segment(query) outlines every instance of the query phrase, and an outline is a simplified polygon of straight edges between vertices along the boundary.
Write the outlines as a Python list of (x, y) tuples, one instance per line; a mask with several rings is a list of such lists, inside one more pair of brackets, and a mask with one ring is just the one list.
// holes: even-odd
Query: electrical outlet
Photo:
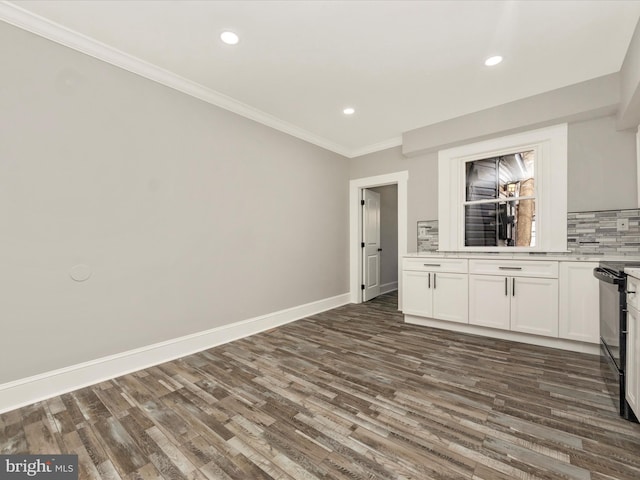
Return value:
[(620, 218), (618, 219), (617, 220), (617, 231), (628, 231), (629, 229), (629, 220), (626, 218)]

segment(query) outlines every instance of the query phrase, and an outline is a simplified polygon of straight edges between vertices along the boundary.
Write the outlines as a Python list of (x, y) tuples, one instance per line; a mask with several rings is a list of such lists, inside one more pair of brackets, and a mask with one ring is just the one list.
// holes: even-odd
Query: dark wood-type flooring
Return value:
[(598, 357), (403, 324), (392, 293), (362, 305), (348, 305), (241, 340), (0, 415), (0, 453), (78, 453), (81, 479), (316, 479), (617, 479), (640, 479), (640, 427), (619, 418), (600, 378)]

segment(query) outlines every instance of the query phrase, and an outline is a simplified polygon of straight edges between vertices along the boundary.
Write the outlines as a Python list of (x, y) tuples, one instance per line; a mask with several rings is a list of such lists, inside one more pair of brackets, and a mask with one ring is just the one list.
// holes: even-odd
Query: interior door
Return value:
[(380, 194), (368, 189), (363, 189), (363, 217), (363, 258), (363, 301), (367, 301), (374, 298), (380, 294)]

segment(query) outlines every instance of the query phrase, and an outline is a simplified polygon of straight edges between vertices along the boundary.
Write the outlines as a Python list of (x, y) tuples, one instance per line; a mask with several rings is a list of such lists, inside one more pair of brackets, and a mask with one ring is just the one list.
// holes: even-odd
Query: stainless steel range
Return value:
[(627, 275), (623, 272), (625, 267), (640, 267), (640, 262), (602, 262), (594, 270), (594, 276), (599, 279), (600, 325), (601, 369), (611, 395), (621, 416), (628, 420), (638, 422), (638, 420), (631, 409), (625, 398), (625, 384), (627, 319), (626, 312)]

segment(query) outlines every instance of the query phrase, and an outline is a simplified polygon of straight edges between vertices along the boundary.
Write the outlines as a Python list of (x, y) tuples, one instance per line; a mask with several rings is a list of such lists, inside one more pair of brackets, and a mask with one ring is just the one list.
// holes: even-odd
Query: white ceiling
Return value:
[[(618, 71), (640, 15), (640, 1), (198, 1), (66, 1), (11, 1), (0, 5), (0, 18), (109, 61), (121, 55), (122, 61), (111, 61), (136, 72), (135, 61), (121, 52), (148, 62), (137, 73), (150, 72), (149, 63), (175, 74), (165, 83), (191, 85), (180, 89), (340, 153), (351, 156), (399, 144), (402, 132)], [(233, 47), (220, 43), (219, 34), (226, 28), (240, 34), (240, 43)], [(504, 56), (504, 63), (490, 69), (482, 61), (494, 53)], [(344, 106), (356, 107), (356, 114), (348, 118), (341, 113)], [(172, 76), (163, 71), (155, 79)]]

